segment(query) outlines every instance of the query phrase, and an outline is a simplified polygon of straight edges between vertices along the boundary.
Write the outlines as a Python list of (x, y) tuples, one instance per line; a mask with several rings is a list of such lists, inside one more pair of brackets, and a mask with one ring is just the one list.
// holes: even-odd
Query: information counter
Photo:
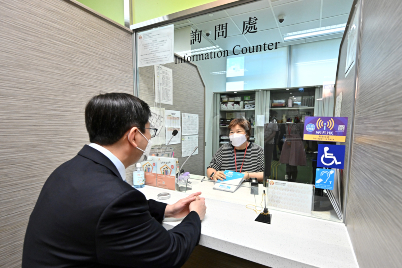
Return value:
[[(272, 219), (271, 225), (254, 221), (258, 214), (245, 206), (256, 204), (260, 206), (263, 188), (260, 184), (258, 197), (250, 194), (250, 189), (245, 182), (235, 193), (213, 190), (213, 182), (209, 181), (202, 176), (191, 175), (192, 190), (185, 192), (177, 192), (149, 186), (139, 189), (149, 199), (157, 199), (157, 195), (162, 192), (169, 192), (171, 195), (170, 199), (161, 201), (172, 204), (191, 193), (201, 191), (201, 196), (206, 198), (207, 213), (202, 223), (200, 245), (209, 248), (263, 265), (271, 267), (358, 267), (346, 228), (344, 224), (271, 209)], [(166, 218), (163, 225), (166, 229), (170, 229), (179, 224), (180, 220)]]

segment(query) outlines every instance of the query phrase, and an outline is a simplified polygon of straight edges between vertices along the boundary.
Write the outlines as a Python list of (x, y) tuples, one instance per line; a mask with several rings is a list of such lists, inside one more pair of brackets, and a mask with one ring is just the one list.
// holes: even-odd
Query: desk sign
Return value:
[(346, 117), (306, 117), (304, 127), (304, 140), (322, 141), (337, 142), (345, 142), (346, 138), (348, 118)]
[(313, 202), (313, 185), (309, 184), (297, 183), (283, 181), (273, 180), (269, 180), (268, 189), (268, 207), (273, 207), (290, 210), (297, 211), (305, 213), (311, 213)]

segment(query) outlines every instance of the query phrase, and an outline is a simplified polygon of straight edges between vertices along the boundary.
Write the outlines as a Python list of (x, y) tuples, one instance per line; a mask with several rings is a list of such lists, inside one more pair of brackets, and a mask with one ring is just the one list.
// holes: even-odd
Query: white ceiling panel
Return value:
[(209, 14), (196, 17), (189, 19), (192, 23), (197, 24), (207, 22), (224, 18), (227, 18), (228, 16), (226, 12), (224, 11), (220, 11), (218, 12), (217, 12)]
[(226, 10), (227, 13), (231, 16), (246, 13), (263, 9), (270, 8), (269, 1), (270, 0), (263, 0), (259, 1), (247, 4), (232, 8)]
[[(275, 28), (277, 27), (274, 16), (273, 15), (271, 9), (264, 9), (262, 10), (248, 13), (231, 17), (237, 26), (242, 32), (243, 30), (243, 22), (245, 21), (249, 21), (250, 16), (251, 17), (256, 17), (257, 19), (257, 31)], [(245, 34), (249, 36), (250, 33)]]
[(322, 27), (326, 27), (335, 25), (347, 23), (347, 22), (349, 15), (341, 15), (343, 16), (339, 16), (330, 18), (322, 19), (321, 25)]
[(243, 35), (237, 35), (239, 36), (229, 37), (224, 39), (220, 39), (215, 41), (222, 49), (232, 51), (233, 49), (236, 45), (240, 45), (240, 47), (246, 47), (250, 46), (250, 45), (244, 37)]
[(320, 19), (321, 0), (305, 0), (303, 1), (294, 2), (289, 4), (276, 7), (273, 8), (276, 17), (281, 14), (285, 15), (285, 19), (283, 23), (278, 26), (286, 26), (299, 23)]
[(275, 7), (273, 6), (278, 6), (291, 3), (295, 2), (304, 1), (302, 0), (271, 0), (272, 6)]
[[(306, 38), (306, 43), (322, 41), (327, 40), (334, 39), (341, 39), (343, 35), (343, 31), (342, 33), (338, 33), (330, 35), (320, 36), (316, 37)], [(341, 40), (339, 40), (340, 43)]]
[(324, 36), (313, 37), (304, 39), (300, 39), (279, 44), (278, 47), (280, 47), (292, 45), (292, 46), (295, 45), (307, 43), (322, 41), (327, 40), (339, 38), (342, 38), (343, 34), (344, 33), (339, 33), (337, 34), (336, 34)]
[(211, 36), (213, 40), (215, 37), (215, 26), (220, 25), (218, 24), (223, 24), (227, 23), (227, 37), (237, 35), (242, 33), (240, 31), (230, 18), (224, 18), (226, 19), (222, 19), (195, 25), (198, 29), (203, 31), (203, 33), (205, 33), (209, 31), (211, 31)]
[(324, 18), (345, 14), (349, 14), (352, 6), (353, 0), (323, 0), (322, 18)]
[(293, 25), (285, 27), (280, 27), (281, 33), (284, 35), (289, 33), (301, 31), (308, 30), (316, 28), (319, 28), (320, 26), (319, 20), (315, 20), (317, 21), (314, 21), (303, 23)]
[(280, 34), (278, 29), (272, 29), (274, 30), (270, 30), (260, 31), (254, 34), (248, 34), (245, 36), (247, 40), (252, 44), (250, 45), (257, 45), (264, 44), (264, 42), (268, 44), (269, 43), (282, 42), (282, 38)]
[(175, 22), (174, 24), (174, 28), (176, 29), (186, 27), (192, 25), (192, 23), (191, 22), (187, 20), (182, 20), (184, 21)]

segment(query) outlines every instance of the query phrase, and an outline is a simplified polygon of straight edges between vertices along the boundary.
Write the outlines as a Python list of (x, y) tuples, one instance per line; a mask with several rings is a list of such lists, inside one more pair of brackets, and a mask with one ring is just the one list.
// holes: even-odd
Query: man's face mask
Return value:
[(146, 161), (149, 156), (151, 150), (152, 144), (151, 140), (148, 140), (145, 136), (140, 130), (139, 132), (148, 142), (147, 146), (146, 146), (145, 150), (142, 149), (138, 147), (136, 148), (143, 152), (143, 154), (138, 161), (139, 162)]

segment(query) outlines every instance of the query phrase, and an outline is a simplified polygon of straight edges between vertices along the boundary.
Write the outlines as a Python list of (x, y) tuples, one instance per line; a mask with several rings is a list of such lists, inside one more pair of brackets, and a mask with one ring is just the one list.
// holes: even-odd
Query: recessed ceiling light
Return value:
[(236, 93), (238, 92), (233, 92)]
[(292, 94), (291, 92), (290, 94)]
[(288, 90), (290, 89), (285, 89)]
[(346, 24), (341, 24), (337, 25), (326, 27), (317, 28), (308, 30), (295, 32), (284, 35), (284, 40), (287, 41), (297, 39), (323, 35), (343, 32), (345, 30)]

